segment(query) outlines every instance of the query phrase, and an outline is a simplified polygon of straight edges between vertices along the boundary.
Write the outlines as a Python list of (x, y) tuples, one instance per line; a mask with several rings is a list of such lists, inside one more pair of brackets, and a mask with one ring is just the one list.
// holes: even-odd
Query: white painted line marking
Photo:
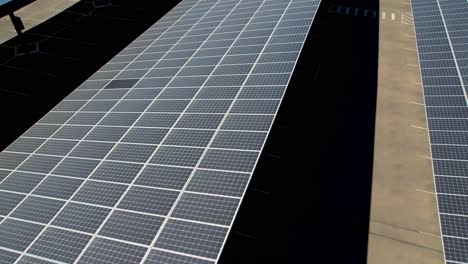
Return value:
[(436, 193), (429, 191), (421, 189), (416, 189), (416, 191), (422, 192), (430, 194), (435, 195)]
[(418, 231), (419, 233), (431, 236), (435, 237), (440, 238), (441, 236), (434, 234), (426, 232), (420, 231)]
[(385, 20), (386, 18), (386, 13), (384, 12), (382, 12), (382, 20)]
[(391, 20), (395, 20), (395, 13), (392, 13), (391, 16)]
[(432, 158), (428, 156), (420, 155), (415, 155), (418, 157), (426, 159), (432, 160)]
[(423, 127), (411, 125), (410, 127), (424, 130), (426, 130), (428, 129)]
[(64, 10), (51, 8), (46, 8), (46, 10), (60, 12), (62, 12)]
[(401, 19), (400, 19), (402, 24), (409, 25), (414, 25), (414, 22), (413, 17), (411, 13), (402, 13), (401, 15)]

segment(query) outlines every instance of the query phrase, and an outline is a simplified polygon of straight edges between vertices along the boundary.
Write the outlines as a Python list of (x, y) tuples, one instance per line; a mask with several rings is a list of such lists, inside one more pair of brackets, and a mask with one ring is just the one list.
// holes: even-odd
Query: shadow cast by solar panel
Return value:
[[(378, 32), (378, 18), (372, 15), (374, 11), (378, 14), (378, 1), (373, 0), (348, 2), (336, 0), (322, 2), (307, 40), (276, 120), (219, 262), (223, 264), (230, 263), (366, 263), (371, 190), (377, 78)], [(341, 5), (352, 7), (353, 14), (337, 13), (334, 8)], [(354, 15), (355, 8), (359, 8), (361, 16)], [(364, 10), (368, 10), (367, 16), (362, 15)]]

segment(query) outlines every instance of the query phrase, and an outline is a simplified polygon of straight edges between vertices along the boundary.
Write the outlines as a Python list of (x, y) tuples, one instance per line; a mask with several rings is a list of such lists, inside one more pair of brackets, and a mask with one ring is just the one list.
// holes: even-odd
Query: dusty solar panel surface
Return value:
[(217, 261), (275, 116), (319, 4), (319, 0), (184, 0), (109, 62), (0, 154), (0, 259), (8, 263), (213, 263)]
[(413, 0), (412, 3), (424, 91), (427, 117), (431, 144), (434, 174), (437, 192), (438, 204), (445, 255), (447, 263), (468, 263), (468, 113), (466, 91), (468, 80), (468, 2), (464, 0)]

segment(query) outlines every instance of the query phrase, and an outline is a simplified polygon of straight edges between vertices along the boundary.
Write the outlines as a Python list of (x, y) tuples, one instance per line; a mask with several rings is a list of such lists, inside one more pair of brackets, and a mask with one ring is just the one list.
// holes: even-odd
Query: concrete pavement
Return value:
[(428, 134), (426, 123), (424, 103), (410, 0), (399, 1), (380, 0), (379, 72), (373, 182), (368, 252), (368, 263), (374, 264), (399, 263), (420, 263), (435, 264), (444, 262), (433, 176)]

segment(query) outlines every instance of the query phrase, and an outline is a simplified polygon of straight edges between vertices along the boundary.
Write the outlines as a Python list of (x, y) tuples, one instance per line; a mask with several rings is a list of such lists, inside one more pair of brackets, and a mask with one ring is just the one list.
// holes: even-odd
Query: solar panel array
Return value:
[(430, 136), (434, 172), (445, 255), (447, 263), (468, 263), (468, 112), (466, 92), (468, 81), (468, 2), (464, 0), (412, 0), (419, 56), (425, 96), (426, 111)]
[(217, 261), (283, 96), (319, 4), (317, 0), (184, 0), (74, 91), (38, 122), (0, 154), (0, 259), (8, 263), (212, 263)]

